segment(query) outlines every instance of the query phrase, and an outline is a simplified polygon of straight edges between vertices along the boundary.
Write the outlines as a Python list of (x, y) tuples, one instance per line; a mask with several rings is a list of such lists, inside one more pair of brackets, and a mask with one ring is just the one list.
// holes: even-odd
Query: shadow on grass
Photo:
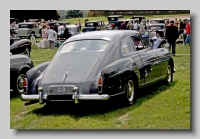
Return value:
[(177, 81), (175, 81), (169, 86), (167, 86), (162, 83), (164, 82), (159, 82), (153, 85), (151, 85), (145, 88), (140, 90), (137, 96), (137, 98), (135, 104), (129, 107), (123, 103), (122, 102), (121, 97), (123, 96), (119, 96), (109, 100), (110, 101), (88, 101), (80, 103), (76, 105), (73, 104), (75, 103), (67, 103), (61, 102), (53, 103), (50, 105), (43, 104), (45, 105), (41, 108), (35, 109), (26, 114), (27, 115), (31, 113), (32, 114), (37, 114), (38, 116), (51, 115), (59, 116), (62, 115), (69, 115), (75, 119), (76, 120), (84, 116), (90, 116), (94, 115), (103, 114), (114, 111), (121, 110), (129, 111), (138, 107), (144, 102), (149, 100), (150, 99), (151, 99), (157, 95), (159, 95), (163, 91), (168, 89), (171, 88), (176, 85)]
[(20, 96), (20, 94), (18, 92), (10, 91), (10, 100), (17, 98), (21, 97)]

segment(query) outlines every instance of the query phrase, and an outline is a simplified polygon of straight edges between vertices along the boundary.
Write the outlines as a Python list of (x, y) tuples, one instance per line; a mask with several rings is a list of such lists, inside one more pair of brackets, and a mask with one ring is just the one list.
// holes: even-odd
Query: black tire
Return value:
[(23, 81), (25, 77), (25, 73), (27, 73), (25, 71), (20, 73), (19, 74), (16, 80), (16, 83), (13, 90), (18, 93), (21, 94), (23, 94), (23, 90), (24, 84), (23, 86)]
[(172, 68), (170, 64), (168, 64), (167, 69), (166, 77), (165, 82), (168, 86), (169, 85), (172, 83), (173, 79), (173, 75)]
[(125, 86), (125, 90), (124, 101), (126, 105), (130, 105), (129, 106), (134, 104), (135, 102), (136, 90), (137, 92), (136, 83), (135, 84), (134, 80), (132, 80), (131, 78), (127, 80)]
[(26, 48), (24, 54), (26, 54), (29, 58), (30, 56), (30, 52), (29, 48)]

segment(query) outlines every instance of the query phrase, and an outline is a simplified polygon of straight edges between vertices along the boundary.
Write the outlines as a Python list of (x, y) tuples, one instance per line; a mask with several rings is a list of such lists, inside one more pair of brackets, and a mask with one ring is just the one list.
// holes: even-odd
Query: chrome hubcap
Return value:
[(24, 74), (20, 74), (17, 79), (17, 89), (20, 94), (23, 92), (23, 88), (24, 86), (23, 81), (25, 77)]
[(167, 71), (167, 81), (170, 82), (171, 82), (171, 68), (168, 64)]
[(134, 86), (133, 81), (129, 80), (127, 86), (127, 97), (130, 102), (133, 100), (134, 96)]

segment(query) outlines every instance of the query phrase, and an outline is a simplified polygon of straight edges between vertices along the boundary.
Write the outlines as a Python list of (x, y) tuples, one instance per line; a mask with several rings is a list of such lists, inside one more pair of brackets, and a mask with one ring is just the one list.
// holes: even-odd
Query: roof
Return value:
[(99, 31), (95, 31), (84, 33), (78, 34), (69, 38), (67, 41), (71, 41), (83, 39), (103, 39), (108, 40), (105, 38), (109, 38), (110, 39), (116, 36), (122, 35), (123, 37), (125, 33), (126, 34), (130, 34), (128, 33), (132, 34), (134, 33), (138, 34), (138, 32), (137, 31), (129, 30), (103, 30)]
[(119, 17), (120, 18), (124, 16), (122, 15), (111, 15), (107, 17)]
[(152, 19), (148, 19), (151, 20), (166, 20), (166, 18), (154, 18)]
[(34, 22), (24, 22), (22, 23), (18, 23), (21, 24), (37, 24)]
[(99, 22), (104, 22), (101, 20), (90, 20), (92, 21), (87, 21), (84, 23), (88, 23)]
[(137, 19), (119, 19), (121, 20), (117, 20), (120, 21), (135, 21)]

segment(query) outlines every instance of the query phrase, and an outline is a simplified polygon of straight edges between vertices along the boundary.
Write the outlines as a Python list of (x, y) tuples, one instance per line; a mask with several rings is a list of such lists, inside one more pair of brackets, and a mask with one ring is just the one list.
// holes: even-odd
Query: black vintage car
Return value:
[(173, 73), (175, 72), (173, 59), (172, 55), (168, 49), (162, 48), (152, 49), (151, 47), (144, 45), (143, 40), (140, 33), (132, 30), (107, 30), (105, 31), (97, 31), (79, 34), (68, 39), (61, 45), (51, 62), (47, 62), (37, 66), (28, 71), (24, 80), (24, 82), (27, 87), (21, 97), (21, 101), (30, 101), (25, 105), (36, 103), (49, 103), (53, 101), (74, 101), (74, 103), (84, 100), (107, 100), (111, 97), (122, 95), (121, 99), (129, 105), (133, 104), (135, 99), (134, 94), (137, 93), (138, 88), (141, 88), (160, 80), (164, 80), (169, 85), (173, 79)]
[(12, 55), (19, 54), (25, 54), (30, 57), (31, 48), (31, 44), (29, 40), (27, 39), (23, 39), (19, 40), (21, 39), (17, 37), (10, 37), (10, 53), (11, 51)]
[(12, 53), (10, 53), (10, 89), (13, 89), (14, 91), (19, 93), (22, 94), (24, 90), (24, 85), (23, 83), (26, 72), (33, 67), (34, 67), (33, 63), (30, 58), (25, 55), (19, 55), (21, 54), (16, 55), (12, 55)]
[(155, 23), (153, 24), (149, 24), (147, 27), (148, 32), (149, 30), (149, 35), (152, 36), (150, 34), (153, 32), (157, 32), (155, 33), (159, 34), (159, 36), (163, 39), (167, 38), (165, 37), (166, 25), (163, 23)]
[(147, 19), (143, 16), (134, 16), (130, 19), (135, 19), (139, 24), (143, 19)]
[(94, 20), (96, 21), (86, 21), (85, 23), (85, 27), (84, 27), (82, 32), (96, 31), (99, 30), (106, 30), (106, 25), (105, 27), (104, 21), (98, 20)]

